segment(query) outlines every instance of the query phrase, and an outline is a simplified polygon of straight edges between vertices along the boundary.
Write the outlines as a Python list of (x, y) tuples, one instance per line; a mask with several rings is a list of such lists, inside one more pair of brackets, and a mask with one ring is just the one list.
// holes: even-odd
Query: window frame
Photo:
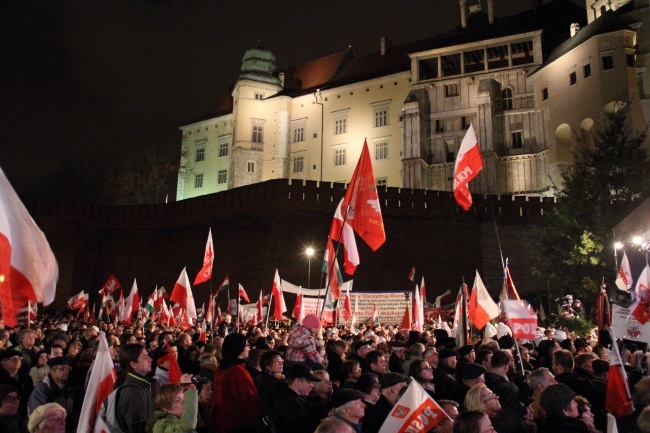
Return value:
[(200, 162), (205, 161), (205, 146), (203, 145), (199, 145), (201, 146), (196, 146), (195, 151), (195, 161), (193, 162)]
[(203, 188), (204, 180), (204, 174), (202, 173), (198, 173), (200, 174), (195, 174), (194, 183), (194, 189), (198, 189)]
[(293, 128), (293, 133), (292, 135), (293, 143), (303, 142), (306, 141), (305, 138), (305, 127), (303, 126), (297, 126)]
[(255, 161), (253, 161), (249, 160), (248, 162), (247, 160), (247, 173), (255, 173), (256, 166)]
[(345, 148), (341, 148), (337, 149), (334, 149), (334, 167), (338, 167), (345, 166), (347, 163), (347, 149)]
[(299, 155), (301, 156), (295, 156), (292, 161), (292, 173), (300, 173), (304, 172), (304, 165), (305, 167), (304, 160), (304, 155)]
[(217, 175), (217, 184), (226, 184), (228, 179), (228, 170), (226, 169), (222, 169), (224, 170), (218, 170)]
[(379, 161), (380, 160), (387, 160), (389, 157), (389, 145), (388, 141), (383, 141), (383, 140), (376, 143), (375, 144), (375, 160)]

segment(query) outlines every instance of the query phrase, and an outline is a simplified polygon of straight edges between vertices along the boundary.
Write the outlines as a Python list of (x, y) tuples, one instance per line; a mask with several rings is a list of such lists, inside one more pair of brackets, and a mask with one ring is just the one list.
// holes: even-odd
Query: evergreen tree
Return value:
[(535, 274), (548, 280), (551, 296), (556, 297), (571, 293), (590, 303), (598, 289), (603, 276), (610, 277), (614, 271), (612, 229), (618, 223), (650, 194), (650, 157), (644, 146), (647, 130), (641, 133), (630, 132), (629, 106), (625, 106), (612, 113), (604, 113), (601, 130), (591, 133), (588, 140), (579, 140), (573, 156), (573, 165), (565, 167), (562, 172), (562, 184), (556, 192), (558, 202), (553, 213), (549, 215), (546, 235), (543, 241)]

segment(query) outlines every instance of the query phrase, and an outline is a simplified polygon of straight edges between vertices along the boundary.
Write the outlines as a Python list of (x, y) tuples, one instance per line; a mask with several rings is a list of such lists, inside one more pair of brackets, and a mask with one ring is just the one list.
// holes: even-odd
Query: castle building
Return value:
[(623, 104), (631, 105), (632, 127), (641, 132), (650, 118), (648, 73), (644, 69), (648, 54), (648, 37), (639, 42), (639, 34), (649, 26), (647, 0), (586, 0), (586, 10), (567, 0), (554, 0), (546, 4), (533, 0), (529, 11), (502, 18), (493, 16), (494, 2), (460, 0), (460, 25), (449, 32), (428, 39), (394, 47), (387, 38), (381, 38), (379, 52), (357, 58), (352, 49), (277, 71), (274, 54), (258, 48), (245, 52), (239, 78), (208, 114), (181, 128), (183, 153), (177, 187), (177, 201), (278, 178), (346, 183), (351, 177), (365, 140), (370, 149), (377, 186), (451, 191), (454, 160), (468, 125), (474, 124), (484, 161), (484, 169), (471, 186), (473, 192), (508, 195), (553, 195), (552, 185), (559, 185), (561, 168), (570, 163), (577, 139), (586, 139), (604, 110), (615, 110)]

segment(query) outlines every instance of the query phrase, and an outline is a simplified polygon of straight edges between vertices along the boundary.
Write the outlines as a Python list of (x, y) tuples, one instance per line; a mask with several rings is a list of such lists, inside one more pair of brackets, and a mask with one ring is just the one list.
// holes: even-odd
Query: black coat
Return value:
[(378, 402), (372, 408), (367, 408), (363, 419), (362, 428), (363, 433), (378, 433), (381, 427), (393, 408), (393, 404), (382, 394)]
[(287, 386), (283, 386), (272, 401), (272, 419), (277, 433), (313, 433), (316, 428), (321, 421), (320, 406), (310, 404), (304, 396), (300, 396), (294, 391)]

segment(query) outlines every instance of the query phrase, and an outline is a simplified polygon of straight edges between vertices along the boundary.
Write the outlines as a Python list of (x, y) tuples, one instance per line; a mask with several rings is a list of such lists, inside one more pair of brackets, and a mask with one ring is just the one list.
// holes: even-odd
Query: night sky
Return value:
[[(24, 200), (66, 200), (100, 201), (96, 192), (122, 165), (132, 149), (153, 145), (167, 152), (179, 154), (181, 135), (177, 128), (205, 114), (224, 91), (236, 80), (245, 50), (259, 46), (274, 53), (281, 68), (345, 50), (351, 44), (357, 56), (379, 51), (379, 37), (386, 36), (398, 45), (438, 34), (460, 24), (458, 0), (412, 0), (399, 2), (386, 0), (310, 1), (101, 1), (97, 0), (29, 2), (4, 0), (0, 6), (0, 165)], [(495, 0), (496, 17), (511, 14), (529, 7), (530, 2), (523, 0)], [(169, 185), (170, 197), (175, 198), (175, 185)]]

